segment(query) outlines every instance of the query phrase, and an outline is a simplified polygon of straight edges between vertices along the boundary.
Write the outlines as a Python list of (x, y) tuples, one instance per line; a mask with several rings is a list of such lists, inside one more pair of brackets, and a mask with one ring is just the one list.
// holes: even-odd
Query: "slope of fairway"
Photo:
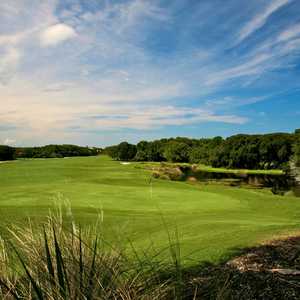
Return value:
[(60, 203), (66, 202), (70, 203), (74, 217), (82, 224), (92, 224), (99, 216), (103, 221), (102, 227), (106, 240), (126, 243), (131, 240), (137, 249), (146, 248), (151, 243), (157, 250), (168, 244), (166, 224), (172, 234), (177, 227), (183, 255), (195, 260), (216, 260), (229, 253), (231, 249), (252, 245), (262, 239), (269, 238), (280, 232), (289, 232), (300, 228), (300, 198), (275, 196), (268, 191), (226, 187), (214, 185), (192, 185), (187, 183), (158, 180), (150, 180), (150, 173), (142, 168), (137, 168), (135, 163), (123, 165), (104, 156), (79, 158), (22, 160), (0, 164), (0, 225), (4, 228), (12, 224), (23, 224), (28, 216), (36, 220), (43, 220), (51, 208)]

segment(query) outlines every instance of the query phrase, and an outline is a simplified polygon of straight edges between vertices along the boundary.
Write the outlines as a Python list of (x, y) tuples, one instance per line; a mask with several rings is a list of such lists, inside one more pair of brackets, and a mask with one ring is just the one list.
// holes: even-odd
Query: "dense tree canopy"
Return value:
[(0, 145), (0, 161), (13, 160), (14, 158), (14, 149), (11, 147), (4, 145)]
[(191, 150), (191, 147), (187, 144), (183, 142), (173, 141), (171, 141), (165, 145), (163, 154), (164, 158), (168, 161), (175, 162), (185, 162), (189, 161), (189, 154)]
[(294, 158), (297, 166), (300, 167), (300, 141), (299, 144), (298, 142), (296, 146), (295, 144), (294, 151)]
[(232, 136), (225, 139), (220, 137), (201, 139), (192, 139), (181, 137), (157, 140), (149, 142), (147, 141), (141, 141), (136, 146), (126, 143), (122, 143), (116, 146), (107, 147), (105, 150), (112, 158), (120, 160), (155, 161), (186, 162), (207, 164), (216, 167), (259, 169), (265, 169), (284, 168), (288, 162), (293, 153), (293, 149), (298, 135), (296, 131), (295, 134), (279, 133), (260, 135), (249, 135), (241, 134)]
[(132, 160), (136, 155), (137, 151), (137, 147), (134, 145), (130, 144), (126, 142), (123, 142), (118, 145), (107, 147), (104, 152), (112, 157), (113, 159), (118, 160), (124, 160), (122, 161)]
[(164, 144), (161, 139), (153, 142), (142, 141), (137, 144), (137, 151), (136, 155), (134, 159), (138, 161), (164, 161), (165, 159), (163, 153), (164, 148)]
[(16, 158), (59, 158), (63, 157), (82, 156), (86, 156), (97, 155), (100, 149), (96, 148), (82, 147), (80, 146), (64, 144), (65, 145), (48, 145), (40, 147), (24, 147), (15, 149), (15, 154)]
[(217, 149), (214, 157), (211, 162), (212, 165), (218, 167), (239, 168), (260, 169), (258, 168), (266, 169), (283, 167), (288, 161), (292, 153), (292, 146), (295, 141), (295, 135), (279, 133), (277, 134), (255, 135), (237, 135), (227, 138)]
[(296, 165), (300, 167), (300, 129), (297, 129), (296, 131), (295, 129), (296, 141), (293, 148), (294, 154), (294, 159), (296, 163)]

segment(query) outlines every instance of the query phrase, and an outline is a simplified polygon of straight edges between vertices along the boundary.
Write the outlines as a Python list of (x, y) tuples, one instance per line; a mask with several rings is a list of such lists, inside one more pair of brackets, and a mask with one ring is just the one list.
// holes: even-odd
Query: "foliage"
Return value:
[(228, 138), (218, 147), (214, 158), (211, 162), (211, 165), (215, 167), (239, 168), (254, 169), (272, 169), (283, 168), (290, 158), (292, 154), (292, 146), (295, 140), (294, 135), (290, 134), (279, 133), (277, 134), (255, 135), (236, 135)]
[(201, 139), (197, 141), (196, 145), (192, 147), (189, 156), (189, 162), (192, 163), (211, 164), (211, 162), (214, 157), (216, 149), (223, 143), (223, 141), (222, 137), (214, 137), (216, 138), (208, 139)]
[(77, 156), (91, 156), (96, 155), (102, 150), (98, 148), (83, 147), (74, 145), (62, 144), (64, 145), (48, 145), (40, 147), (19, 147), (15, 149), (16, 158), (57, 158)]
[(185, 162), (189, 160), (189, 156), (190, 148), (186, 143), (174, 141), (170, 141), (164, 148), (164, 152), (163, 154), (166, 160), (172, 162)]
[(146, 142), (148, 141), (142, 141), (137, 144), (137, 151), (136, 155), (134, 159), (137, 161), (164, 161), (165, 159), (163, 153), (163, 145), (162, 141)]
[(123, 161), (127, 161), (132, 160), (135, 156), (137, 151), (137, 147), (134, 145), (130, 144), (126, 142), (123, 142), (118, 145), (107, 147), (104, 152), (105, 153), (111, 156), (113, 159)]
[[(274, 134), (256, 135), (249, 135), (241, 134), (232, 136), (225, 139), (218, 137), (203, 139), (192, 139), (181, 137), (157, 140), (149, 142), (143, 140), (137, 144), (135, 149), (136, 153), (135, 157), (132, 157), (131, 152), (127, 150), (123, 154), (125, 160), (133, 159), (137, 161), (148, 161), (159, 162), (163, 161), (197, 163), (209, 165), (216, 167), (254, 169), (269, 169), (286, 168), (293, 152), (292, 149), (296, 139), (297, 133), (293, 134), (283, 133), (272, 133)], [(120, 146), (121, 145), (107, 147), (105, 152), (113, 158), (120, 160)], [(126, 150), (129, 144), (133, 149), (135, 146), (127, 143), (123, 148)]]
[(297, 166), (300, 166), (300, 128), (299, 130), (298, 128), (299, 132), (298, 134), (296, 131), (297, 139), (293, 147), (294, 160)]
[(11, 147), (4, 145), (0, 145), (0, 161), (13, 160), (14, 158), (14, 149)]

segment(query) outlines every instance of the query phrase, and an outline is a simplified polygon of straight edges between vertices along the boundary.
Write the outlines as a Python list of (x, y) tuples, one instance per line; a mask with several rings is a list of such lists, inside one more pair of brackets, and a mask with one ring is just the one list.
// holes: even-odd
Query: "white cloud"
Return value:
[(279, 42), (283, 42), (294, 38), (300, 35), (300, 24), (296, 24), (283, 31), (278, 37), (277, 41)]
[(4, 83), (10, 78), (11, 74), (15, 71), (17, 67), (21, 57), (21, 53), (19, 49), (12, 47), (8, 47), (10, 48), (4, 49), (2, 56), (0, 60), (0, 82)]
[(126, 30), (136, 25), (138, 21), (147, 19), (147, 18), (156, 20), (161, 21), (168, 21), (169, 17), (165, 10), (157, 6), (149, 1), (134, 0), (128, 4), (117, 5), (113, 8), (117, 14), (116, 22), (115, 23), (117, 32), (121, 33)]
[(0, 35), (0, 46), (15, 45), (19, 43), (24, 37), (24, 34), (22, 33), (15, 33), (17, 34), (5, 35)]
[(289, 68), (290, 64), (300, 51), (300, 24), (296, 24), (278, 32), (275, 36), (271, 36), (260, 43), (255, 44), (251, 51), (246, 52), (243, 56), (238, 57), (236, 61), (232, 62), (226, 67), (221, 66), (216, 70), (212, 70), (211, 72), (207, 72), (204, 82), (206, 85), (215, 87), (221, 85), (227, 81), (245, 79), (243, 85), (246, 86), (252, 83), (263, 75), (270, 71), (282, 68)]
[(16, 142), (16, 140), (12, 138), (6, 138), (3, 142), (4, 145), (14, 145)]
[[(131, 103), (93, 102), (86, 102), (91, 96), (78, 95), (66, 94), (62, 96), (51, 93), (46, 93), (34, 91), (29, 87), (29, 92), (25, 86), (23, 90), (11, 92), (4, 86), (1, 92), (10, 100), (2, 105), (2, 110), (0, 116), (0, 122), (3, 126), (12, 124), (16, 127), (15, 136), (18, 140), (23, 140), (26, 133), (30, 133), (43, 139), (50, 134), (56, 133), (59, 135), (66, 133), (83, 132), (93, 131), (104, 132), (110, 130), (118, 131), (123, 129), (146, 130), (155, 130), (168, 126), (195, 125), (204, 122), (216, 122), (232, 124), (243, 124), (248, 121), (247, 118), (241, 117), (233, 114), (215, 113), (213, 109), (204, 109), (200, 106), (195, 108), (171, 104), (169, 105), (161, 103), (150, 103), (146, 101)], [(22, 98), (22, 109), (20, 109), (20, 95), (24, 95)]]
[(212, 110), (228, 109), (228, 108), (244, 106), (249, 105), (263, 101), (267, 100), (271, 95), (264, 95), (266, 96), (246, 97), (228, 97), (228, 96), (221, 98), (211, 99), (207, 101), (206, 100), (205, 107), (206, 107)]
[(11, 47), (12, 48), (8, 48), (4, 53), (1, 59), (0, 70), (2, 65), (4, 69), (5, 66), (9, 66), (11, 65), (15, 66), (18, 62), (21, 56), (20, 52), (15, 48)]
[(74, 29), (70, 26), (60, 23), (62, 24), (57, 24), (49, 27), (43, 31), (40, 38), (41, 44), (41, 45), (46, 47), (49, 46), (54, 46), (60, 43), (73, 38), (77, 35)]
[[(232, 79), (250, 76), (251, 75), (258, 75), (264, 72), (269, 65), (264, 64), (270, 59), (270, 55), (265, 53), (260, 53), (250, 58), (249, 57), (245, 60), (236, 64), (232, 67), (229, 67), (223, 70), (219, 71), (215, 73), (208, 74), (204, 84), (210, 85), (214, 85), (219, 84)], [(271, 65), (274, 67), (276, 65)]]
[[(192, 125), (204, 122), (217, 122), (233, 124), (243, 124), (247, 122), (247, 118), (240, 117), (235, 115), (223, 115), (202, 109), (196, 108), (165, 106), (156, 107), (150, 106), (142, 106), (138, 108), (132, 107), (124, 107), (120, 110), (114, 107), (112, 111), (100, 116), (95, 120), (94, 126), (106, 129), (119, 129), (123, 128), (141, 130), (149, 130), (161, 128), (167, 126), (171, 126)], [(118, 112), (122, 110), (122, 113)]]
[(251, 35), (251, 34), (259, 29), (264, 26), (270, 16), (279, 9), (293, 0), (271, 0), (269, 5), (265, 8), (265, 10), (258, 14), (252, 19), (240, 30), (237, 43), (238, 42), (239, 43)]

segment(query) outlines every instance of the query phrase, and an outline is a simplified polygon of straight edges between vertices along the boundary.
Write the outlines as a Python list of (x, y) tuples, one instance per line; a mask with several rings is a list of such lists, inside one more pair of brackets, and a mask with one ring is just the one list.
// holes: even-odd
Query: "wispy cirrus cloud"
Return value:
[(294, 0), (273, 0), (269, 2), (268, 2), (267, 6), (260, 12), (255, 15), (244, 27), (242, 27), (238, 35), (237, 43), (241, 42), (245, 39), (263, 26), (264, 26), (270, 16), (278, 10), (289, 3)]
[(296, 23), (298, 24), (293, 25), (286, 29), (282, 32), (280, 34), (277, 39), (277, 42), (282, 42), (287, 41), (300, 36), (300, 23)]

